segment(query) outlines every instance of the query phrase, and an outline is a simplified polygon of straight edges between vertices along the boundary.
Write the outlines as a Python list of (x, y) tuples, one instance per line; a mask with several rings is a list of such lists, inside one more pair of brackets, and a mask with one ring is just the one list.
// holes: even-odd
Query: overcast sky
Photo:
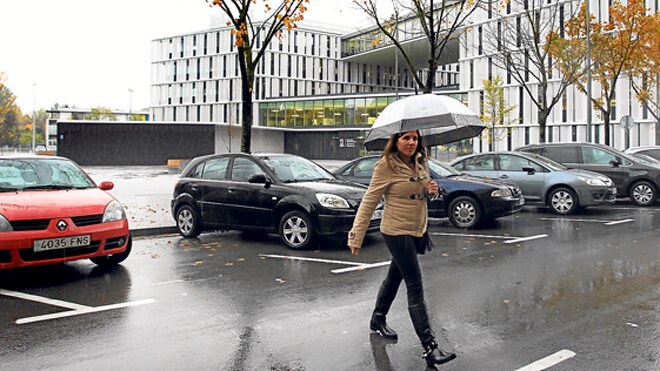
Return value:
[[(25, 114), (40, 108), (49, 109), (56, 103), (85, 108), (104, 106), (114, 109), (128, 110), (130, 105), (135, 110), (149, 107), (151, 40), (210, 28), (211, 16), (220, 12), (219, 8), (210, 8), (204, 0), (120, 0), (102, 1), (80, 0), (1, 0), (0, 8), (0, 71), (5, 73), (5, 83), (17, 98), (17, 103)], [(310, 0), (306, 20), (349, 26), (365, 23), (367, 17), (349, 0)]]

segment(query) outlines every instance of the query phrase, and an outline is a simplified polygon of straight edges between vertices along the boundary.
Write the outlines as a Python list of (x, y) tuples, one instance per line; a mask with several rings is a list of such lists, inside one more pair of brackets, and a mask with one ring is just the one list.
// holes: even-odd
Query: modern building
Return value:
[[(400, 97), (415, 93), (415, 85), (409, 70), (394, 47), (380, 36), (375, 26), (352, 32), (331, 27), (302, 23), (297, 29), (285, 34), (281, 42), (275, 40), (269, 45), (256, 73), (253, 141), (252, 148), (256, 151), (263, 146), (273, 151), (273, 143), (281, 143), (280, 150), (315, 158), (351, 158), (360, 153), (365, 133), (385, 106)], [(155, 39), (152, 44), (152, 85), (150, 114), (155, 122), (206, 122), (226, 126), (228, 135), (226, 148), (240, 149), (240, 75), (230, 27), (216, 26), (205, 30)], [(505, 76), (505, 72), (494, 67), (490, 56), (483, 52), (483, 33), (505, 20), (514, 22), (524, 9), (507, 6), (505, 14), (495, 13), (490, 9), (478, 10), (461, 30), (461, 37), (448, 45), (436, 77), (435, 93), (453, 95), (479, 114), (483, 106), (483, 81), (496, 75)], [(625, 115), (633, 116), (635, 123), (630, 129), (613, 128), (613, 146), (620, 148), (640, 145), (655, 144), (657, 127), (648, 112), (636, 101), (625, 79), (619, 83), (617, 93), (617, 109), (612, 122), (617, 122)], [(538, 141), (537, 115), (523, 87), (507, 78), (504, 86), (507, 103), (516, 107), (515, 124), (498, 130), (504, 135), (496, 135), (495, 149), (511, 149)], [(586, 137), (586, 95), (571, 87), (548, 119), (547, 141), (584, 141)], [(410, 19), (401, 23), (400, 39), (420, 67), (424, 65), (425, 40), (414, 31), (420, 26)], [(602, 122), (594, 111), (593, 132), (595, 142), (602, 142)], [(484, 152), (488, 147), (486, 135), (472, 140), (473, 150)], [(599, 0), (590, 0), (600, 17), (609, 3)], [(578, 3), (566, 1), (566, 15)], [(647, 0), (652, 9), (657, 9), (657, 0)]]

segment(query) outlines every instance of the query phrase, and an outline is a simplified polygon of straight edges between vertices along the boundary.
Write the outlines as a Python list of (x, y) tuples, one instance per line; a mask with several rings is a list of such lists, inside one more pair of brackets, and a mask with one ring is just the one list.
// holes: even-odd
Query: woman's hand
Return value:
[(428, 194), (431, 195), (435, 195), (439, 193), (440, 189), (436, 181), (432, 179), (430, 179), (427, 183), (426, 185)]
[(360, 247), (350, 246), (350, 245), (348, 246), (351, 251), (351, 254), (356, 255), (356, 256), (359, 255), (360, 249)]

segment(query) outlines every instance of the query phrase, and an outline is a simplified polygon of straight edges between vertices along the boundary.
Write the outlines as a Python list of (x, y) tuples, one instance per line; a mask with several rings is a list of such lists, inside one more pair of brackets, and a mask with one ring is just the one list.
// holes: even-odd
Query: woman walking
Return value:
[(415, 331), (424, 349), (423, 356), (430, 367), (448, 362), (457, 356), (453, 353), (445, 352), (439, 348), (429, 322), (427, 310), (424, 298), (421, 272), (417, 254), (426, 242), (425, 235), (427, 224), (427, 197), (436, 198), (440, 190), (436, 182), (430, 178), (426, 162), (427, 158), (426, 150), (419, 132), (414, 130), (392, 135), (384, 148), (382, 156), (376, 164), (369, 187), (363, 199), (348, 237), (348, 246), (352, 254), (358, 255), (372, 214), (380, 199), (384, 196), (385, 204), (380, 228), (388, 249), (392, 256), (392, 262), (379, 290), (370, 324), (370, 329), (379, 333), (385, 338), (394, 339), (398, 337), (397, 333), (386, 324), (386, 317), (399, 288), (401, 281), (405, 281), (407, 291), (408, 309)]

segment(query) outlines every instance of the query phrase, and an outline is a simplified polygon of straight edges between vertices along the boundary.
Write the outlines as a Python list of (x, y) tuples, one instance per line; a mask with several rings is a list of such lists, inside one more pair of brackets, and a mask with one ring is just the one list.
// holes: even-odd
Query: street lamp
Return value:
[(132, 97), (134, 90), (131, 88), (128, 89), (129, 95), (129, 107), (128, 120), (130, 120), (130, 118), (132, 110)]
[(32, 119), (33, 123), (32, 128), (32, 150), (33, 154), (35, 152), (36, 144), (36, 112), (35, 108), (36, 94), (36, 83), (33, 83), (33, 106)]

